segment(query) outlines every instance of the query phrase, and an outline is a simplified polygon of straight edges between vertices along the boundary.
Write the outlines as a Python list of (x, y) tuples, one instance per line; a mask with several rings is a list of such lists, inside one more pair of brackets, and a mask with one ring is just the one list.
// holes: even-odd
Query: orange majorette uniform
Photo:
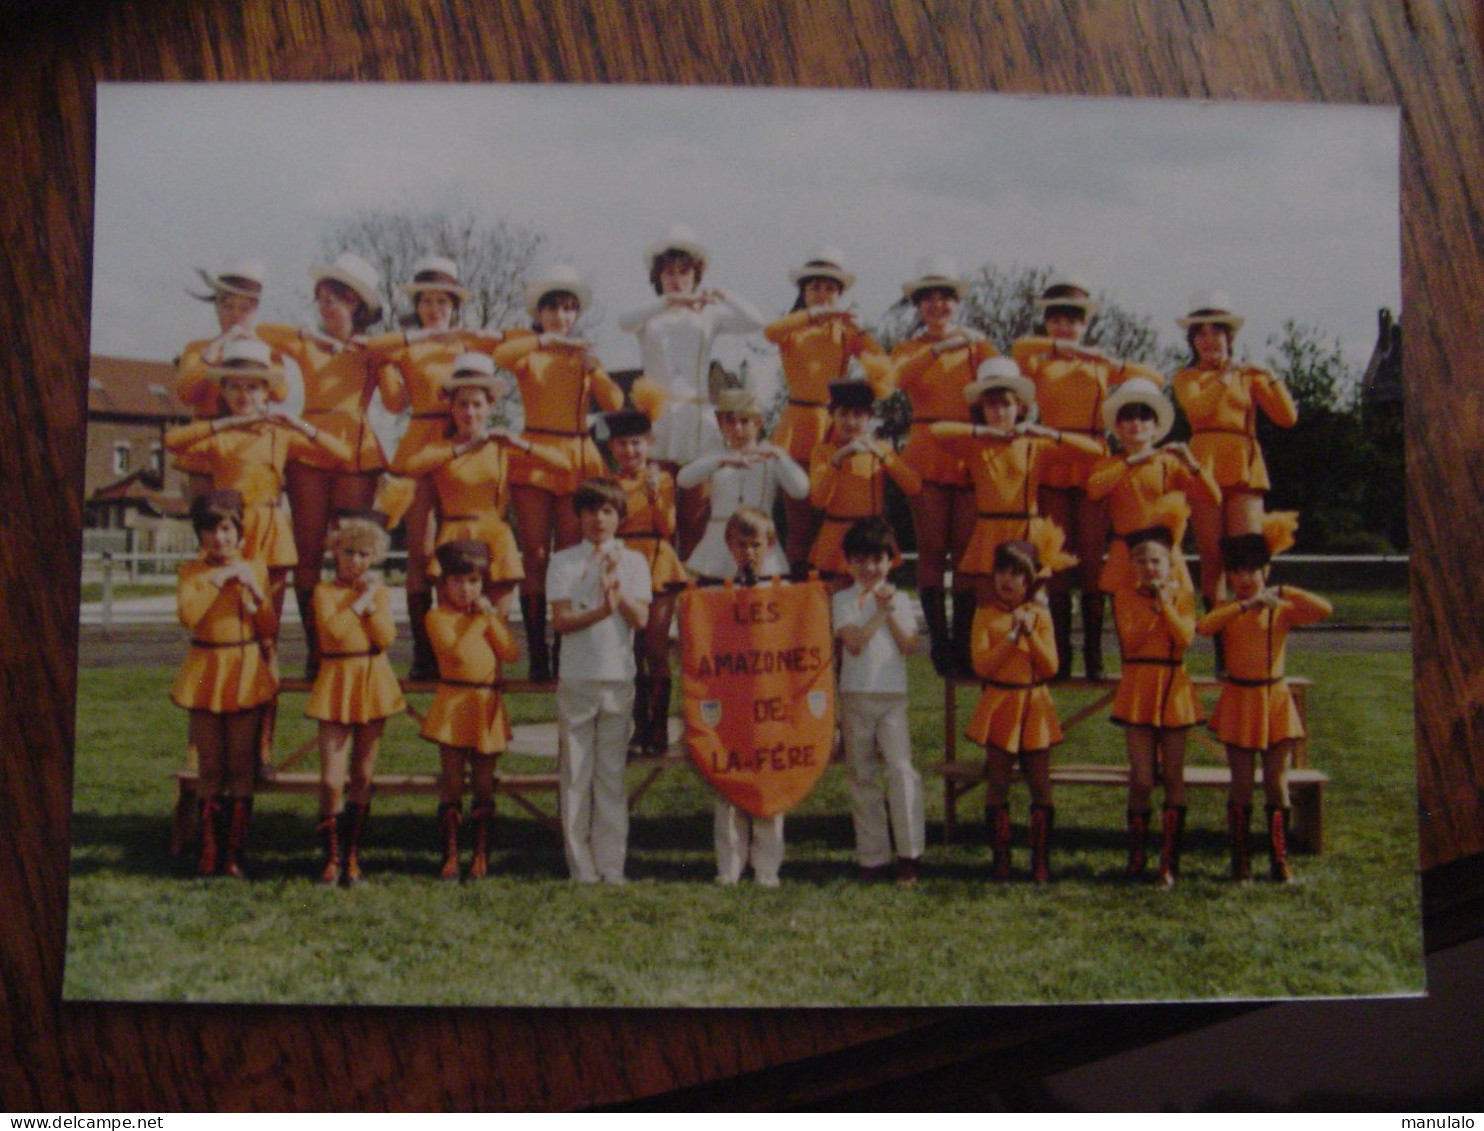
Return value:
[(810, 457), (810, 504), (821, 513), (821, 525), (808, 559), (811, 566), (824, 574), (843, 574), (849, 571), (843, 548), (844, 535), (854, 523), (866, 518), (885, 516), (885, 480), (888, 475), (907, 496), (920, 494), (922, 479), (885, 441), (873, 441), (871, 452), (854, 452), (837, 467), (831, 461), (841, 445), (830, 438), (815, 447)]
[(846, 318), (832, 317), (815, 320), (806, 308), (789, 314), (765, 327), (764, 335), (777, 345), (789, 398), (770, 441), (787, 451), (799, 464), (807, 464), (816, 445), (824, 441), (830, 425), (828, 406), (830, 383), (845, 378), (851, 359), (858, 358), (876, 400), (889, 395), (892, 389), (891, 362), (870, 333), (851, 327)]
[(411, 414), (407, 429), (390, 461), (390, 469), (398, 475), (412, 475), (407, 469), (408, 461), (424, 447), (446, 438), (451, 424), (449, 401), (442, 394), (453, 374), (456, 360), (462, 353), (473, 352), (491, 355), (503, 341), (534, 335), (529, 329), (516, 328), (501, 332), (499, 337), (479, 335), (470, 330), (453, 330), (448, 337), (410, 341), (408, 332), (400, 332), (373, 337), (367, 348), (380, 353), (401, 377)]
[(1102, 457), (1085, 483), (1089, 499), (1109, 498), (1108, 510), (1113, 537), (1098, 583), (1099, 589), (1112, 594), (1137, 585), (1125, 536), (1155, 525), (1167, 526), (1176, 536), (1171, 553), (1174, 575), (1184, 589), (1192, 586), (1191, 576), (1178, 544), (1190, 512), (1185, 497), (1195, 498), (1214, 506), (1221, 502), (1221, 494), (1208, 465), (1203, 463), (1200, 475), (1191, 474), (1184, 461), (1172, 453), (1158, 451), (1151, 457), (1131, 467), (1123, 455)]
[(390, 592), (384, 584), (376, 589), (371, 614), (362, 617), (350, 608), (361, 597), (358, 590), (334, 580), (314, 587), (313, 605), (322, 662), (304, 712), (308, 717), (341, 724), (359, 724), (381, 719), (406, 711), (406, 704), (386, 652), (397, 635), (391, 613)]
[[(525, 577), (521, 557), (513, 533), (503, 517), (508, 505), (507, 487), (514, 461), (505, 442), (495, 437), (475, 450), (454, 456), (455, 440), (444, 439), (422, 446), (405, 464), (407, 474), (414, 477), (430, 476), (438, 499), (441, 518), (436, 545), (462, 540), (479, 540), (490, 549), (489, 579), (494, 582), (518, 581)], [(532, 443), (531, 461), (545, 463), (560, 471), (569, 470), (568, 458), (547, 443)], [(428, 576), (439, 577), (442, 571), (436, 559), (428, 561)]]
[(1122, 669), (1109, 720), (1118, 724), (1166, 728), (1187, 727), (1204, 719), (1182, 658), (1195, 633), (1195, 596), (1187, 584), (1179, 586), (1172, 602), (1159, 602), (1143, 590), (1130, 586), (1113, 592), (1114, 613), (1122, 657)]
[(1286, 639), (1290, 627), (1318, 622), (1332, 613), (1332, 606), (1321, 597), (1287, 585), (1276, 587), (1282, 601), (1276, 608), (1259, 607), (1243, 612), (1238, 601), (1224, 602), (1201, 619), (1195, 628), (1203, 635), (1222, 634), (1227, 670), (1220, 697), (1208, 725), (1222, 742), (1245, 750), (1265, 750), (1281, 740), (1302, 737), (1305, 732), (1285, 677)]
[(1163, 385), (1163, 376), (1144, 367), (1103, 356), (1097, 350), (1060, 343), (1051, 338), (1031, 337), (1016, 340), (1011, 346), (1011, 356), (1036, 386), (1040, 423), (1060, 431), (1074, 432), (1098, 441), (1100, 452), (1093, 454), (1071, 447), (1058, 448), (1044, 459), (1040, 470), (1040, 486), (1058, 489), (1083, 489), (1099, 455), (1109, 454), (1103, 427), (1102, 406), (1107, 393), (1132, 375), (1147, 376), (1158, 385)]
[[(221, 566), (207, 561), (204, 556), (182, 562), (179, 571), (177, 596), (179, 621), (191, 631), (191, 648), (171, 690), (171, 698), (179, 707), (225, 715), (255, 708), (275, 698), (278, 682), (263, 654), (262, 643), (275, 637), (278, 622), (271, 598), (263, 600), (255, 612), (248, 612), (244, 588), (234, 581), (219, 589), (206, 576)], [(266, 595), (269, 591), (266, 566), (253, 560), (249, 563), (259, 590)]]
[(447, 746), (473, 749), (478, 754), (493, 754), (505, 751), (511, 732), (501, 694), (501, 662), (513, 662), (520, 651), (504, 621), (497, 613), (461, 612), (449, 607), (437, 607), (426, 616), (427, 629), (439, 664), (439, 683), (420, 734), (425, 738)]
[(408, 401), (396, 371), (387, 366), (380, 351), (334, 341), (325, 335), (294, 326), (259, 325), (257, 335), (285, 357), (292, 358), (302, 372), (305, 398), (302, 416), (322, 432), (340, 439), (350, 449), (348, 461), (335, 458), (321, 450), (294, 461), (321, 470), (360, 474), (384, 470), (388, 464), (377, 437), (368, 424), (367, 411), (374, 394), (379, 391), (385, 408), (393, 412), (401, 411)]
[(995, 548), (1002, 542), (1021, 539), (1036, 545), (1043, 565), (1055, 570), (1064, 567), (1060, 551), (1065, 535), (1052, 520), (1039, 516), (1037, 500), (1041, 463), (1056, 447), (1064, 445), (1095, 453), (1097, 443), (1089, 437), (1065, 432), (1061, 442), (1037, 436), (973, 436), (970, 426), (945, 423), (932, 430), (932, 436), (944, 452), (961, 461), (975, 490), (977, 517), (969, 545), (955, 569), (955, 574), (990, 576)]
[(243, 556), (276, 569), (298, 564), (290, 518), (282, 505), (285, 465), (291, 460), (324, 460), (338, 466), (348, 463), (352, 451), (339, 437), (323, 429), (313, 441), (292, 426), (269, 419), (212, 433), (212, 420), (202, 420), (167, 431), (163, 442), (167, 449), (177, 454), (177, 466), (183, 471), (210, 475), (214, 489), (232, 489), (241, 493), (243, 502)]
[(672, 542), (676, 526), (676, 490), (673, 476), (660, 469), (657, 488), (651, 490), (647, 475), (631, 477), (616, 476), (625, 493), (627, 506), (625, 517), (615, 533), (625, 547), (643, 556), (650, 567), (652, 587), (655, 593), (678, 589), (686, 584), (688, 575)]
[(1032, 604), (1037, 618), (1033, 632), (1020, 638), (997, 668), (987, 667), (992, 653), (1010, 632), (1012, 609), (994, 598), (976, 609), (972, 632), (972, 654), (975, 672), (983, 682), (981, 694), (965, 733), (973, 742), (994, 747), (1012, 754), (1045, 750), (1063, 739), (1054, 703), (1045, 685), (1048, 678), (1056, 672), (1058, 660), (1050, 614), (1038, 604)]
[(623, 389), (600, 367), (584, 370), (584, 353), (564, 346), (539, 347), (539, 335), (531, 334), (508, 340), (494, 351), (494, 361), (516, 375), (525, 414), (523, 438), (561, 453), (569, 463), (566, 471), (518, 452), (511, 457), (510, 482), (515, 485), (535, 487), (555, 495), (571, 495), (585, 479), (606, 474), (606, 466), (588, 431), (589, 399), (610, 412), (623, 405)]
[[(202, 339), (187, 343), (176, 360), (177, 378), (176, 394), (179, 400), (191, 408), (195, 419), (211, 419), (222, 415), (223, 406), (219, 383), (207, 374), (209, 366), (202, 356), (205, 349), (217, 339)], [(269, 382), (269, 399), (276, 404), (287, 399), (288, 389), (284, 374), (276, 373)]]
[(1260, 367), (1231, 365), (1223, 371), (1182, 368), (1172, 378), (1173, 391), (1190, 424), (1192, 435), (1189, 445), (1194, 456), (1212, 470), (1216, 483), (1223, 490), (1267, 491), (1271, 486), (1266, 465), (1256, 437), (1256, 413), (1259, 406), (1277, 426), (1291, 427), (1297, 422), (1297, 408), (1288, 388), (1269, 371)]
[(929, 432), (929, 425), (940, 421), (971, 422), (969, 407), (964, 399), (963, 389), (974, 380), (982, 362), (999, 354), (993, 345), (976, 332), (969, 332), (974, 336), (968, 347), (957, 349), (936, 356), (931, 352), (936, 339), (921, 335), (899, 344), (892, 352), (892, 384), (906, 394), (912, 406), (913, 418), (902, 457), (927, 484), (957, 488), (966, 488), (971, 481), (961, 459), (943, 448)]

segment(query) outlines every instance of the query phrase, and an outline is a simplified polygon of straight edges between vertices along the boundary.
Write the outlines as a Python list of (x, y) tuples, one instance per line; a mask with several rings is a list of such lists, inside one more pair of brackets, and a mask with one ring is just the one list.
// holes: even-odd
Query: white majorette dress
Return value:
[[(677, 486), (688, 489), (710, 479), (711, 514), (705, 533), (686, 563), (687, 568), (701, 576), (724, 579), (736, 577), (736, 563), (726, 545), (725, 528), (728, 520), (740, 507), (751, 506), (771, 515), (779, 486), (794, 499), (806, 498), (809, 490), (808, 474), (790, 457), (782, 452), (743, 468), (724, 466), (722, 461), (737, 453), (730, 448), (710, 452), (686, 464), (676, 475)], [(769, 551), (761, 572), (765, 575), (788, 576), (789, 565), (781, 547), (775, 542)]]

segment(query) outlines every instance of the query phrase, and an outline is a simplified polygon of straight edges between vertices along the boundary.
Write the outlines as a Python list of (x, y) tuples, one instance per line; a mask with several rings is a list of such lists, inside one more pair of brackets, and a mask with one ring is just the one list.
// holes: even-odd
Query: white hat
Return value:
[(709, 251), (699, 240), (694, 230), (687, 224), (675, 224), (660, 239), (653, 242), (648, 246), (644, 254), (646, 266), (652, 271), (656, 260), (667, 251), (680, 251), (690, 255), (704, 264), (709, 260)]
[(527, 313), (535, 318), (542, 299), (553, 292), (567, 292), (575, 296), (581, 309), (588, 307), (591, 296), (590, 288), (584, 284), (575, 268), (564, 264), (554, 264), (534, 281), (526, 286), (524, 294)]
[(1036, 388), (1033, 382), (1023, 375), (1017, 363), (1010, 357), (998, 356), (985, 360), (978, 368), (975, 380), (965, 386), (962, 391), (965, 401), (970, 405), (975, 404), (983, 394), (995, 389), (1006, 389), (1014, 395), (1032, 412), (1036, 406)]
[(1226, 325), (1234, 334), (1244, 325), (1244, 318), (1233, 313), (1233, 304), (1226, 292), (1218, 290), (1197, 291), (1190, 299), (1189, 314), (1185, 317), (1177, 319), (1177, 325), (1186, 330), (1201, 324), (1211, 324)]
[(831, 279), (840, 284), (842, 292), (849, 289), (855, 281), (855, 276), (846, 269), (844, 255), (840, 248), (834, 245), (823, 245), (812, 251), (802, 266), (789, 270), (790, 281), (797, 285), (809, 278), (820, 278)]
[(235, 294), (258, 299), (264, 287), (267, 272), (264, 264), (259, 260), (252, 258), (238, 259), (222, 271), (214, 275), (201, 268), (195, 269), (210, 290), (209, 294), (201, 295), (191, 294), (202, 301), (212, 302), (221, 293)]
[(327, 280), (337, 282), (349, 288), (372, 310), (373, 314), (379, 316), (383, 305), (378, 290), (380, 279), (378, 272), (367, 261), (350, 252), (343, 252), (329, 265), (315, 265), (310, 268), (310, 274), (315, 284)]
[(399, 285), (399, 291), (407, 297), (415, 300), (421, 291), (435, 291), (449, 294), (462, 301), (468, 298), (468, 291), (459, 284), (459, 274), (456, 262), (450, 258), (439, 256), (427, 256), (418, 260), (413, 267), (413, 281)]
[(1136, 376), (1128, 379), (1114, 389), (1105, 400), (1102, 407), (1103, 422), (1106, 431), (1113, 432), (1119, 411), (1125, 406), (1131, 404), (1144, 404), (1151, 408), (1156, 416), (1156, 434), (1153, 441), (1157, 443), (1167, 435), (1173, 426), (1175, 414), (1174, 407), (1159, 385), (1146, 377)]
[(208, 377), (218, 380), (230, 377), (260, 379), (270, 382), (283, 376), (283, 368), (275, 362), (273, 351), (267, 343), (256, 337), (233, 338), (223, 345), (220, 364), (207, 367), (205, 371)]
[(464, 352), (455, 359), (451, 376), (442, 383), (441, 392), (450, 398), (458, 389), (474, 387), (486, 389), (492, 396), (503, 393), (505, 386), (503, 378), (497, 374), (493, 360), (489, 355), (477, 352)]
[(916, 276), (902, 284), (903, 295), (910, 301), (916, 292), (931, 288), (952, 289), (961, 300), (968, 289), (968, 282), (960, 278), (956, 262), (951, 256), (935, 255), (921, 258), (915, 266)]
[(715, 407), (717, 412), (762, 417), (763, 411), (756, 395), (751, 389), (735, 387), (723, 388), (716, 396)]
[[(1035, 306), (1042, 312), (1051, 307), (1075, 307), (1083, 310), (1085, 318), (1089, 319), (1100, 310), (1100, 303), (1090, 297), (1091, 289), (1085, 278), (1077, 273), (1064, 272), (1055, 274), (1048, 280), (1041, 294), (1035, 301)], [(1070, 291), (1081, 291), (1080, 295), (1065, 293)]]

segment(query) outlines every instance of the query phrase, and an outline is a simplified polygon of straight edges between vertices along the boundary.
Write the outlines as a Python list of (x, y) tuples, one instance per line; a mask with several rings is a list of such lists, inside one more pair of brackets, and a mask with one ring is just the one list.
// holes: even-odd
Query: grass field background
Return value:
[[(65, 996), (72, 999), (225, 1002), (653, 1006), (692, 1005), (891, 1005), (1407, 994), (1423, 990), (1417, 855), (1410, 655), (1404, 652), (1346, 653), (1311, 649), (1303, 636), (1290, 643), (1290, 671), (1317, 681), (1311, 692), (1311, 763), (1332, 775), (1326, 799), (1326, 852), (1296, 857), (1293, 885), (1229, 883), (1221, 793), (1193, 791), (1183, 878), (1175, 891), (1122, 883), (1125, 796), (1108, 788), (1059, 791), (1051, 886), (1040, 890), (1026, 881), (1025, 792), (1014, 795), (1017, 881), (990, 885), (980, 794), (964, 801), (955, 845), (941, 845), (942, 785), (928, 770), (943, 752), (942, 687), (923, 660), (913, 658), (913, 738), (928, 797), (929, 847), (924, 882), (915, 890), (857, 882), (843, 767), (830, 767), (817, 791), (786, 819), (787, 855), (781, 889), (714, 887), (710, 789), (685, 766), (667, 772), (633, 814), (627, 887), (584, 887), (567, 882), (557, 834), (502, 800), (491, 879), (475, 884), (439, 884), (432, 798), (382, 798), (375, 803), (364, 857), (371, 881), (357, 890), (325, 889), (313, 882), (319, 856), (313, 798), (266, 794), (257, 800), (251, 843), (252, 882), (196, 879), (167, 849), (174, 771), (183, 763), (185, 716), (166, 699), (174, 669), (130, 667), (81, 671)], [(1122, 763), (1122, 731), (1097, 718), (1071, 731), (1056, 758)], [(437, 750), (417, 737), (411, 720), (393, 720), (383, 751), (383, 769), (432, 772)], [(299, 696), (283, 700), (280, 750), (312, 736)], [(517, 722), (542, 717), (549, 704), (531, 696), (511, 701)], [(1064, 718), (1085, 696), (1056, 692)], [(1193, 740), (1192, 761), (1218, 757)], [(966, 722), (974, 692), (963, 690), (960, 720)]]

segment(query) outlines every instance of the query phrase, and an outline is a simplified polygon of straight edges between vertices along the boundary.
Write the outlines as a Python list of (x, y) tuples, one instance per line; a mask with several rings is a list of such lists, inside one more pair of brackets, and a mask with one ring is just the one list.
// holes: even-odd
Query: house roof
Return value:
[(147, 471), (141, 469), (120, 480), (97, 489), (87, 500), (88, 504), (139, 504), (158, 516), (183, 517), (190, 511), (187, 502), (178, 495), (168, 494), (157, 489)]
[(90, 359), (88, 393), (88, 418), (104, 416), (132, 418), (145, 421), (155, 421), (190, 418), (190, 411), (175, 395), (176, 371), (172, 363), (93, 355)]

